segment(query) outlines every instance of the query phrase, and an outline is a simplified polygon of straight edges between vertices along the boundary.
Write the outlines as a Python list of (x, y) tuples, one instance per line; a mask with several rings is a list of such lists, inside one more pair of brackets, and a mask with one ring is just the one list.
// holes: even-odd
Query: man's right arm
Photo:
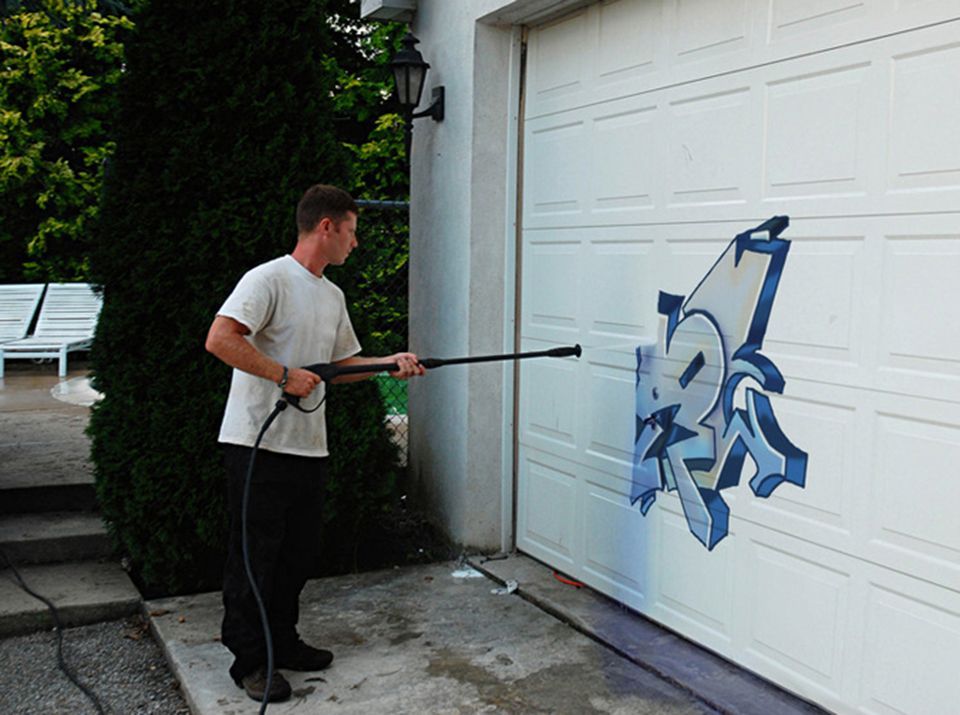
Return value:
[[(206, 349), (221, 360), (232, 367), (276, 383), (281, 381), (284, 367), (281, 363), (268, 357), (256, 349), (246, 338), (251, 330), (233, 318), (217, 315), (209, 330), (205, 345)], [(284, 389), (287, 393), (301, 397), (307, 397), (321, 380), (312, 372), (298, 368), (289, 368), (287, 385)]]

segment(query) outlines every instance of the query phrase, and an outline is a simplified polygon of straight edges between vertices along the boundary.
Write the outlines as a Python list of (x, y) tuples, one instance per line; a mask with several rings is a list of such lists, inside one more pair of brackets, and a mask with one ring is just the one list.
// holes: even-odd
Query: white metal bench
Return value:
[(57, 358), (59, 362), (59, 376), (64, 377), (67, 373), (67, 356), (69, 352), (88, 349), (92, 343), (102, 301), (88, 283), (55, 283), (47, 286), (36, 328), (31, 336), (0, 344), (0, 378), (2, 378), (5, 360), (13, 358)]
[(0, 343), (5, 343), (26, 337), (44, 290), (44, 284), (9, 284), (0, 286)]

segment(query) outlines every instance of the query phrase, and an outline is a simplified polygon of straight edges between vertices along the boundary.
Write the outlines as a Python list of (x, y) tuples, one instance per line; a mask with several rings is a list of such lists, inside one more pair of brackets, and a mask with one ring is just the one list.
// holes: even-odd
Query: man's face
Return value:
[(336, 265), (342, 265), (346, 260), (352, 250), (358, 245), (356, 237), (357, 217), (356, 213), (348, 212), (346, 217), (337, 222), (331, 221), (328, 237), (329, 257), (330, 263)]

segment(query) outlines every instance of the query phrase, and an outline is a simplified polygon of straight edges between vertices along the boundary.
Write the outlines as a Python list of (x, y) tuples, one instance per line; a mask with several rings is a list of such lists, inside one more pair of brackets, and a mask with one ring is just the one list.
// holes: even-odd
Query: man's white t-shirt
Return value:
[[(335, 362), (357, 354), (361, 349), (348, 315), (343, 292), (326, 278), (314, 275), (288, 254), (263, 264), (245, 274), (217, 313), (235, 320), (250, 329), (249, 340), (260, 352), (291, 368), (317, 363)], [(235, 369), (219, 437), (220, 442), (253, 447), (261, 427), (282, 394), (275, 382)], [(322, 406), (317, 412), (308, 415), (291, 409), (281, 413), (263, 437), (261, 449), (303, 456), (320, 457), (328, 456), (324, 410)], [(325, 386), (321, 383), (300, 405), (309, 410), (324, 396)]]

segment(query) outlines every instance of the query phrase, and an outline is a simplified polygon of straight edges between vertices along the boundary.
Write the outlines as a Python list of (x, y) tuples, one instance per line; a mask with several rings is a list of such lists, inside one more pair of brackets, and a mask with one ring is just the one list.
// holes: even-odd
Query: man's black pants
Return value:
[[(314, 571), (318, 555), (322, 505), (327, 473), (326, 459), (276, 453), (260, 449), (258, 453), (248, 502), (247, 529), (250, 564), (268, 615), (275, 654), (282, 653), (298, 640), (299, 595), (307, 579)], [(223, 587), (224, 616), (221, 635), (222, 643), (236, 656), (229, 673), (236, 682), (266, 663), (266, 648), (259, 610), (243, 564), (241, 511), (244, 485), (252, 448), (224, 444), (224, 457), (227, 470), (230, 531)]]

